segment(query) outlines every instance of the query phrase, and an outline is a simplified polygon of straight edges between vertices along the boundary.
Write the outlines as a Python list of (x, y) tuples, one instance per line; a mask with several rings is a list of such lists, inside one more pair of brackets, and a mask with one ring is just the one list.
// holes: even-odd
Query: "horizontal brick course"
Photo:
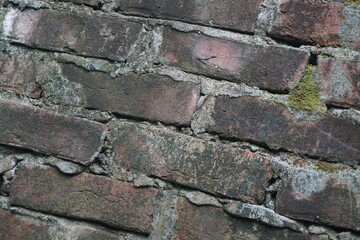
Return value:
[(273, 148), (278, 148), (334, 160), (351, 164), (360, 164), (360, 143), (358, 139), (360, 135), (360, 126), (347, 119), (338, 118), (333, 116), (324, 114), (319, 120), (312, 122), (303, 122), (293, 119), (285, 106), (272, 102), (261, 100), (255, 97), (250, 97), (232, 98), (224, 96), (219, 96), (216, 100), (214, 113), (212, 115), (215, 123), (209, 127), (210, 131), (217, 133), (224, 137), (233, 138), (265, 144)]
[(24, 44), (28, 46), (51, 50), (73, 53), (86, 56), (96, 57), (122, 61), (128, 56), (131, 47), (137, 40), (141, 31), (141, 24), (115, 18), (111, 17), (78, 14), (70, 12), (61, 12), (53, 10), (26, 10), (22, 12), (14, 10), (10, 10), (6, 15), (9, 20), (6, 32), (11, 41)]
[(15, 215), (9, 211), (0, 209), (0, 239), (3, 240), (46, 240), (51, 239), (51, 235), (50, 228), (47, 224), (31, 219)]
[(279, 47), (271, 46), (262, 46), (232, 41), (200, 34), (180, 32), (165, 27), (163, 35), (163, 42), (161, 48), (161, 53), (165, 64), (177, 67), (189, 72), (227, 80), (239, 83), (243, 83), (254, 86), (273, 91), (286, 91), (294, 88), (298, 83), (302, 72), (308, 61), (308, 55), (305, 51)]
[(106, 177), (93, 175), (85, 173), (74, 176), (70, 176), (64, 175), (52, 168), (39, 167), (35, 166), (21, 166), (17, 171), (11, 187), (10, 205), (19, 206), (63, 216), (92, 221), (100, 222), (116, 228), (124, 229), (144, 233), (150, 233), (153, 215), (160, 200), (161, 196), (158, 190), (151, 188), (136, 188), (128, 183), (117, 181)]
[(254, 29), (257, 18), (260, 11), (261, 0), (223, 0), (203, 1), (189, 0), (185, 1), (175, 0), (153, 0), (149, 1), (135, 0), (116, 0), (117, 6), (118, 6), (117, 11), (125, 14), (176, 20), (216, 27), (243, 32), (254, 32)]
[(80, 83), (83, 88), (85, 107), (99, 109), (105, 111), (109, 111), (123, 115), (164, 122), (166, 123), (182, 125), (189, 125), (199, 97), (200, 91), (199, 87), (194, 84), (181, 82), (175, 82), (172, 78), (155, 74), (147, 74), (137, 75), (132, 73), (113, 78), (108, 74), (97, 72), (89, 72), (69, 64), (62, 65), (63, 75), (70, 81)]
[(215, 194), (243, 200), (254, 203), (263, 201), (265, 196), (265, 192), (273, 173), (267, 158), (247, 151), (239, 150), (220, 144), (205, 141), (174, 132), (151, 127), (119, 122), (117, 127), (113, 127), (111, 131), (115, 133), (116, 137), (114, 149), (116, 154), (113, 168), (121, 167), (127, 169), (159, 177), (166, 180)]
[(100, 150), (102, 140), (107, 130), (107, 126), (96, 122), (78, 118), (59, 115), (49, 111), (36, 108), (28, 105), (13, 101), (0, 99), (0, 144), (15, 146), (36, 151), (44, 154), (56, 156), (68, 160), (85, 164), (92, 163)]

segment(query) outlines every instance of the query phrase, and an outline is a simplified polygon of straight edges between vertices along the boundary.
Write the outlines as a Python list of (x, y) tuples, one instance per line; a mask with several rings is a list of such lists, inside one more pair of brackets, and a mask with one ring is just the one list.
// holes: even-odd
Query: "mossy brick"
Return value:
[(107, 131), (107, 126), (99, 123), (79, 118), (60, 115), (53, 112), (33, 107), (16, 101), (0, 99), (0, 143), (3, 144), (28, 149), (48, 155), (54, 156), (83, 164), (89, 164), (94, 161), (100, 150), (102, 141)]
[(326, 58), (320, 57), (318, 60), (318, 68), (317, 72), (318, 76), (321, 81), (321, 94), (323, 98), (327, 105), (339, 106), (340, 107), (360, 109), (360, 61), (353, 61), (343, 60), (332, 58)]
[(358, 136), (360, 136), (360, 126), (350, 120), (336, 117), (328, 114), (324, 114), (315, 121), (301, 121), (294, 119), (288, 110), (285, 106), (274, 102), (259, 99), (255, 97), (246, 97), (232, 98), (225, 96), (220, 96), (216, 98), (214, 110), (212, 117), (214, 121), (212, 125), (208, 127), (208, 131), (219, 134), (222, 137), (253, 142), (275, 149), (281, 149), (323, 158), (330, 160), (354, 165), (360, 163), (360, 144)]
[(69, 81), (81, 84), (83, 94), (82, 98), (83, 106), (93, 109), (99, 109), (103, 111), (110, 111), (118, 114), (171, 124), (182, 125), (189, 125), (196, 107), (200, 94), (200, 90), (199, 86), (192, 83), (176, 82), (170, 77), (149, 73), (140, 75), (132, 73), (122, 75), (116, 78), (112, 78), (109, 74), (98, 72), (89, 72), (70, 64), (62, 64), (62, 70), (63, 76), (67, 78)]
[(153, 220), (153, 216), (157, 207), (161, 200), (161, 194), (159, 190), (152, 188), (137, 188), (128, 183), (111, 179), (111, 178), (84, 173), (74, 176), (65, 175), (53, 168), (34, 165), (23, 165), (17, 169), (11, 188), (10, 204), (13, 206), (20, 206), (34, 210), (72, 218), (92, 221), (102, 223), (112, 227), (142, 233), (150, 233)]
[(163, 34), (163, 41), (161, 47), (161, 54), (163, 63), (172, 66), (178, 67), (183, 70), (189, 72), (203, 75), (219, 79), (223, 79), (238, 83), (242, 83), (277, 92), (284, 92), (292, 89), (298, 84), (303, 70), (306, 66), (309, 58), (308, 53), (302, 50), (272, 46), (263, 46), (240, 42), (214, 37), (207, 36), (202, 34), (180, 32), (169, 28), (165, 28)]
[(291, 42), (294, 44), (310, 44), (320, 46), (344, 46), (356, 50), (360, 49), (360, 42), (359, 21), (360, 12), (358, 8), (352, 5), (346, 6), (344, 3), (336, 1), (309, 1), (287, 0), (282, 0), (279, 11), (275, 16), (275, 20), (269, 31), (270, 36)]
[(226, 29), (242, 32), (246, 32), (250, 33), (254, 32), (255, 24), (261, 8), (262, 0), (215, 0), (209, 1), (187, 0), (150, 0), (146, 1), (138, 0), (116, 0), (117, 7), (117, 11), (125, 14), (166, 19), (177, 20), (185, 22)]
[(7, 14), (5, 18), (6, 26), (5, 33), (12, 42), (20, 43), (31, 47), (64, 52), (73, 53), (80, 55), (103, 58), (121, 61), (125, 59), (128, 55), (132, 46), (134, 45), (138, 38), (142, 28), (140, 23), (136, 23), (112, 17), (91, 15), (79, 14), (72, 12), (63, 12), (49, 9), (39, 10), (28, 9), (22, 12), (12, 9)]
[(16, 215), (6, 210), (0, 209), (0, 239), (5, 240), (35, 240), (33, 239), (40, 240), (46, 240), (51, 239), (51, 230), (49, 225), (45, 223), (38, 220), (33, 219), (22, 216)]
[(238, 199), (252, 203), (260, 203), (264, 200), (266, 189), (273, 174), (272, 168), (270, 167), (269, 158), (247, 151), (212, 142), (209, 142), (171, 131), (148, 126), (129, 123), (113, 123), (110, 128), (115, 137), (114, 144), (115, 157), (112, 165), (112, 169), (121, 168), (161, 178), (168, 181), (214, 194), (231, 198)]

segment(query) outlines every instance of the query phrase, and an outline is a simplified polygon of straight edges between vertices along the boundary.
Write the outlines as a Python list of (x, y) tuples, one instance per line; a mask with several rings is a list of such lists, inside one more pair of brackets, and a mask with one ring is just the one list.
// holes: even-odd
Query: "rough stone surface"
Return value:
[(49, 168), (36, 166), (21, 166), (17, 171), (11, 187), (10, 205), (19, 206), (63, 216), (104, 223), (112, 227), (144, 233), (150, 233), (153, 215), (160, 200), (161, 194), (158, 190), (151, 188), (136, 188), (128, 183), (117, 181), (106, 177), (93, 175), (84, 173), (71, 177), (62, 174), (53, 168)]
[(116, 139), (114, 145), (115, 157), (114, 164), (126, 169), (132, 170), (161, 178), (166, 180), (202, 190), (213, 194), (220, 195), (243, 200), (254, 203), (263, 201), (265, 197), (265, 188), (267, 187), (272, 176), (272, 170), (269, 166), (268, 159), (260, 155), (219, 144), (208, 142), (167, 130), (163, 130), (148, 126), (144, 126), (126, 123), (114, 123), (111, 131), (116, 132)]
[(321, 92), (327, 104), (343, 107), (350, 107), (360, 109), (360, 61), (353, 61), (339, 60), (332, 58), (322, 58), (322, 57), (318, 59), (318, 73), (321, 80)]
[(91, 121), (78, 118), (59, 115), (52, 112), (32, 107), (28, 105), (13, 101), (0, 99), (0, 143), (32, 150), (49, 155), (53, 155), (57, 157), (84, 164), (89, 164), (95, 159), (101, 146), (102, 139), (107, 130), (107, 126), (102, 124)]
[(232, 98), (224, 96), (219, 96), (216, 100), (214, 112), (212, 116), (214, 120), (214, 125), (209, 127), (210, 131), (218, 133), (223, 137), (232, 138), (254, 142), (276, 149), (284, 149), (313, 156), (317, 156), (351, 164), (360, 164), (360, 143), (358, 137), (360, 134), (360, 126), (349, 120), (340, 118), (325, 114), (320, 118), (313, 122), (304, 122), (296, 120), (292, 117), (286, 107), (280, 104), (273, 102), (262, 100), (255, 97), (248, 97)]
[(21, 43), (31, 47), (36, 47), (44, 49), (73, 53), (81, 55), (103, 58), (122, 61), (127, 57), (132, 47), (136, 41), (141, 31), (141, 24), (130, 22), (116, 18), (101, 16), (77, 14), (70, 12), (61, 12), (53, 10), (26, 10), (22, 12), (15, 10), (10, 10), (6, 17), (9, 22), (5, 32), (13, 42)]
[(0, 239), (5, 240), (46, 240), (51, 239), (50, 228), (49, 226), (45, 224), (35, 220), (29, 219), (23, 217), (17, 216), (8, 211), (0, 209)]
[(65, 2), (71, 2), (78, 5), (84, 5), (93, 7), (97, 9), (101, 7), (100, 6), (103, 1), (104, 0), (60, 0), (58, 1)]
[(15, 52), (11, 53), (0, 52), (0, 89), (10, 90), (15, 92), (19, 94), (25, 95), (36, 99), (40, 98), (42, 91), (40, 85), (36, 81), (36, 73), (37, 69), (36, 62), (32, 59), (30, 53), (28, 56), (27, 54), (21, 55)]
[(95, 108), (105, 111), (109, 111), (123, 115), (159, 121), (167, 123), (182, 125), (189, 125), (199, 97), (200, 92), (199, 87), (193, 84), (181, 82), (176, 82), (169, 77), (153, 74), (147, 74), (137, 75), (132, 73), (123, 75), (117, 78), (111, 78), (108, 74), (97, 72), (88, 72), (82, 69), (69, 64), (62, 65), (62, 73), (69, 81), (80, 83), (83, 89), (84, 95), (85, 106), (89, 108)]
[(277, 240), (282, 239), (286, 240), (311, 239), (309, 235), (293, 232), (286, 229), (282, 229), (270, 228), (266, 226), (245, 220), (236, 219), (228, 215), (220, 208), (209, 206), (197, 206), (193, 205), (183, 198), (180, 199), (176, 207), (176, 212), (177, 222), (174, 236), (170, 239), (175, 240), (216, 240), (220, 239), (225, 240), (236, 239), (240, 240), (257, 239)]
[(338, 33), (340, 27), (343, 21), (343, 12), (344, 4), (337, 2), (328, 2), (324, 3), (312, 1), (282, 0), (280, 11), (270, 32), (270, 35), (276, 37), (281, 38), (305, 44), (314, 44), (322, 46), (333, 45), (338, 45), (340, 41)]
[(338, 227), (352, 229), (360, 231), (360, 177), (358, 173), (354, 173), (340, 172), (332, 174), (307, 170), (296, 170), (294, 171), (287, 171), (282, 177), (280, 188), (277, 194), (276, 205), (276, 211), (281, 214), (289, 217), (295, 219), (303, 220), (326, 224)]
[(241, 42), (237, 42), (219, 38), (211, 37), (201, 34), (179, 32), (165, 27), (163, 35), (163, 42), (161, 48), (161, 53), (163, 57), (163, 62), (168, 65), (178, 67), (186, 71), (190, 72), (250, 85), (273, 91), (286, 91), (292, 89), (298, 84), (301, 74), (307, 63), (308, 59), (308, 55), (305, 51), (273, 46), (263, 46), (250, 44)]
[(71, 234), (70, 235), (71, 239), (82, 240), (125, 240), (125, 238), (117, 236), (113, 234), (100, 230), (92, 228), (91, 228), (78, 227), (73, 229)]
[(199, 24), (233, 30), (243, 32), (254, 32), (255, 25), (260, 9), (261, 0), (217, 0), (207, 1), (189, 0), (185, 1), (179, 0), (152, 0), (148, 1), (138, 0), (116, 0), (118, 6), (117, 10), (125, 14), (178, 20), (186, 22)]

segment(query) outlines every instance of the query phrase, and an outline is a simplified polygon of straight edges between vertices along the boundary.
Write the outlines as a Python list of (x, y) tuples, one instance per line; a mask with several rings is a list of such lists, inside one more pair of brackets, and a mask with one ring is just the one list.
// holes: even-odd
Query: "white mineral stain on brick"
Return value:
[(40, 11), (32, 10), (27, 10), (21, 13), (20, 10), (11, 9), (5, 16), (4, 25), (4, 29), (5, 35), (14, 40), (18, 42), (25, 43), (29, 42), (36, 27), (40, 17), (41, 13)]

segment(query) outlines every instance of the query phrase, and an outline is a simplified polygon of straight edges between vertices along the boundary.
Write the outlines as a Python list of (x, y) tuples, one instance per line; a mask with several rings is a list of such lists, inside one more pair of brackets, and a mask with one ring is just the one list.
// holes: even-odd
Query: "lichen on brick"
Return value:
[(314, 66), (308, 65), (305, 69), (303, 73), (298, 86), (294, 90), (290, 92), (289, 99), (288, 97), (290, 107), (298, 110), (313, 111), (319, 112), (321, 111), (319, 107), (320, 105), (320, 96), (318, 86), (315, 80), (316, 75), (315, 71), (316, 69)]

